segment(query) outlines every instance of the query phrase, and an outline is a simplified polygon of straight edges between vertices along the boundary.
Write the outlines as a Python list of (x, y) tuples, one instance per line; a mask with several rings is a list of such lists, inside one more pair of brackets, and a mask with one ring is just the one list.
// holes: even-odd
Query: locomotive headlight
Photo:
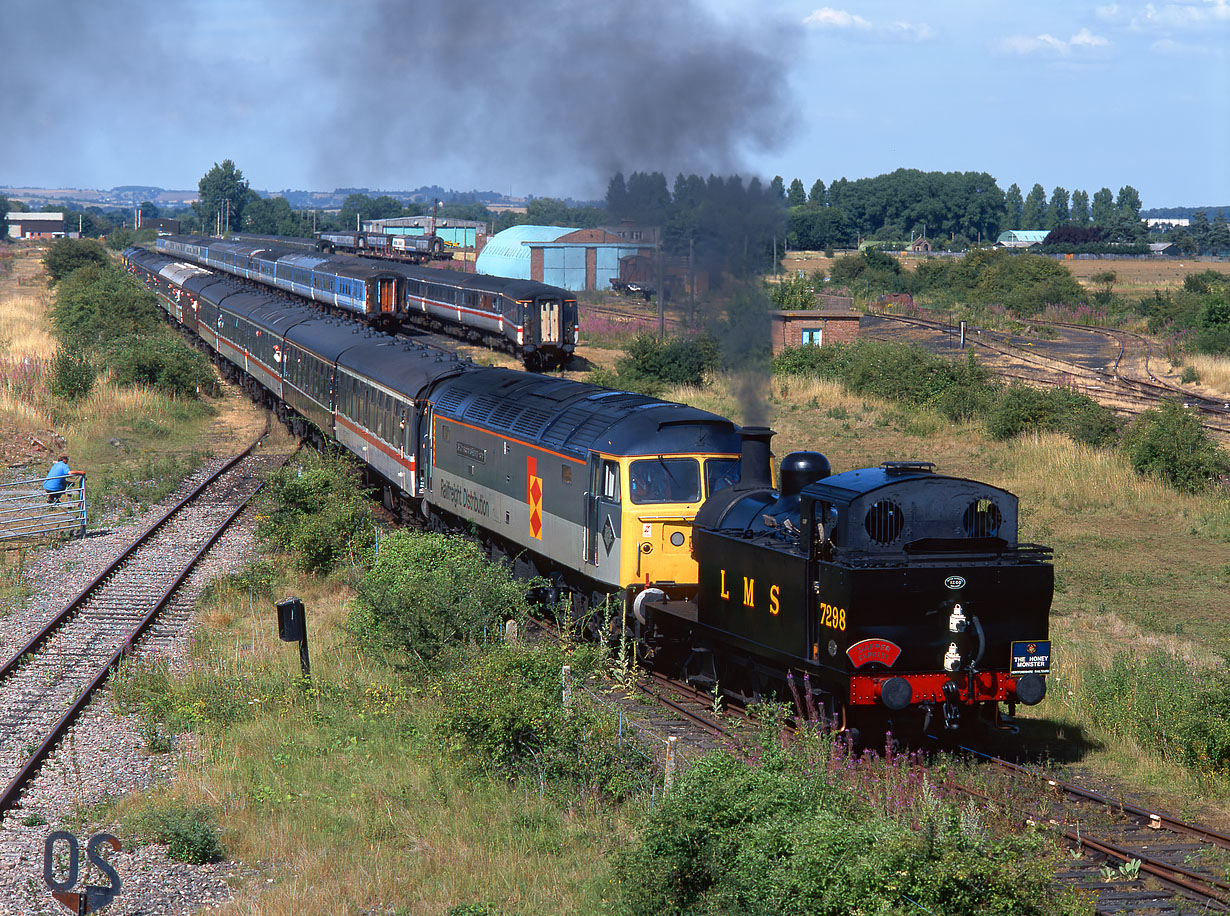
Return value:
[(951, 633), (957, 634), (965, 632), (969, 621), (960, 604), (954, 605), (949, 620), (949, 628)]
[(943, 664), (944, 669), (949, 672), (956, 672), (960, 667), (961, 661), (961, 657), (955, 642), (950, 644), (944, 655)]

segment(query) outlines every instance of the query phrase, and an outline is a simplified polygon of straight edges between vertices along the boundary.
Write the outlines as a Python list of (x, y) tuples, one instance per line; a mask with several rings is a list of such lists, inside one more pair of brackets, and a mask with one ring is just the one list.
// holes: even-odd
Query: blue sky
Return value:
[(129, 183), (191, 189), (213, 163), (231, 157), (258, 189), (410, 188), (425, 184), (551, 196), (600, 197), (614, 169), (713, 172), (814, 181), (866, 177), (900, 168), (989, 171), (1002, 186), (1085, 189), (1137, 187), (1146, 207), (1230, 204), (1230, 0), (1177, 0), (1151, 3), (973, 2), (748, 3), (741, 0), (610, 0), (605, 4), (544, 0), (473, 0), (444, 4), (414, 0), (184, 0), (172, 4), (147, 0), (0, 0), (0, 34), (6, 36), (6, 78), (0, 92), (0, 184), (106, 188)]

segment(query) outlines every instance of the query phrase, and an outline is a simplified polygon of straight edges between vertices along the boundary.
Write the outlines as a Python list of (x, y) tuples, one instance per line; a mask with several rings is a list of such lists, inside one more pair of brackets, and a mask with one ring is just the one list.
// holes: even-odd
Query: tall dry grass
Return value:
[(1193, 354), (1185, 357), (1185, 363), (1193, 368), (1199, 376), (1199, 384), (1223, 396), (1230, 397), (1230, 358), (1203, 354)]
[(29, 360), (50, 361), (58, 350), (58, 343), (50, 332), (49, 318), (50, 296), (44, 291), (32, 292), (27, 289), (9, 295), (0, 294), (0, 354), (14, 362)]

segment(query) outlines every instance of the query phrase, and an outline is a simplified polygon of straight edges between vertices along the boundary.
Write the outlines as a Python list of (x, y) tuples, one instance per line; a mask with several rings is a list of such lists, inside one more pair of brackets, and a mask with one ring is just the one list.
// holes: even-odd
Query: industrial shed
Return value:
[(581, 229), (565, 227), (520, 225), (509, 228), (490, 237), (477, 258), (477, 273), (537, 281), (571, 290), (601, 290), (610, 288), (610, 281), (620, 277), (620, 260), (630, 256), (651, 254), (655, 248), (651, 243), (633, 242), (600, 229)]
[(63, 212), (7, 212), (8, 236), (15, 239), (24, 238), (65, 238), (65, 216)]
[(1010, 248), (1026, 248), (1041, 245), (1048, 234), (1050, 230), (1027, 230), (1020, 229), (1004, 231), (1000, 234), (995, 243), (997, 247)]

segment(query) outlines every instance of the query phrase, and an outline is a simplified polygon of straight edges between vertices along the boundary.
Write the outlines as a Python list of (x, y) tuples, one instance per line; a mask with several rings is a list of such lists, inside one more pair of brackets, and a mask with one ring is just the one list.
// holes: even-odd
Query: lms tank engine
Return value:
[(999, 716), (999, 703), (1006, 703), (1010, 717), (1017, 703), (1032, 705), (1043, 700), (1050, 655), (1047, 621), (1054, 587), (1049, 548), (1017, 542), (1017, 497), (981, 482), (936, 474), (928, 462), (894, 462), (830, 476), (827, 459), (817, 453), (792, 453), (782, 461), (779, 492), (769, 489), (766, 472), (748, 472), (756, 464), (767, 465), (769, 430), (744, 429), (743, 481), (707, 501), (695, 519), (692, 545), (700, 572), (694, 607), (667, 600), (643, 602), (642, 614), (688, 623), (687, 670), (703, 674), (750, 697), (807, 689), (811, 702), (842, 728), (888, 727), (907, 733), (941, 726), (953, 730), (970, 711), (1003, 727), (1013, 727)]

